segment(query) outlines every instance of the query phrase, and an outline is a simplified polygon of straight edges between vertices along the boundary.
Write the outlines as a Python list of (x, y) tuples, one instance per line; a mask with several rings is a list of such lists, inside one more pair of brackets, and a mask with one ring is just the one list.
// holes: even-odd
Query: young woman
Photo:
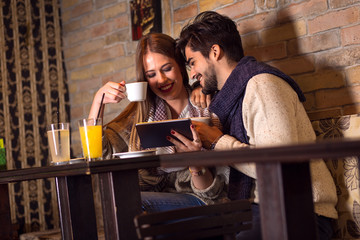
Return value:
[[(143, 37), (139, 41), (136, 54), (137, 81), (148, 81), (148, 87), (147, 99), (143, 102), (132, 103), (115, 119), (105, 126), (103, 143), (104, 147), (103, 158), (109, 158), (114, 152), (133, 151), (141, 150), (139, 141), (136, 131), (135, 124), (141, 122), (193, 117), (210, 116), (213, 120), (213, 124), (219, 126), (219, 121), (206, 109), (195, 107), (190, 100), (190, 87), (184, 60), (180, 52), (176, 51), (174, 39), (167, 35), (158, 33), (152, 33)], [(226, 199), (226, 174), (216, 168), (190, 167), (172, 169), (156, 168), (139, 170), (140, 185), (142, 192), (143, 210), (150, 212), (167, 210), (184, 207), (209, 204)], [(95, 118), (99, 109), (102, 96), (105, 92), (104, 104), (120, 102), (125, 97), (125, 81), (119, 83), (109, 82), (99, 89), (94, 98), (89, 117)], [(157, 154), (201, 150), (202, 146), (200, 139), (195, 129), (191, 126), (194, 142), (172, 131), (173, 136), (180, 137), (181, 141), (176, 143), (176, 147), (167, 147), (157, 148)]]

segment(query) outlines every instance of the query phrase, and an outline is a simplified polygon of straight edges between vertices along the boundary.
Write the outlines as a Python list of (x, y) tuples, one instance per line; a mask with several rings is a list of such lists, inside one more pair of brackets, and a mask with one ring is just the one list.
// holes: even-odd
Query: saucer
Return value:
[(115, 157), (118, 157), (122, 159), (127, 158), (132, 158), (137, 157), (148, 156), (155, 155), (156, 151), (157, 150), (144, 150), (142, 151), (126, 152), (116, 153), (112, 154), (114, 158)]

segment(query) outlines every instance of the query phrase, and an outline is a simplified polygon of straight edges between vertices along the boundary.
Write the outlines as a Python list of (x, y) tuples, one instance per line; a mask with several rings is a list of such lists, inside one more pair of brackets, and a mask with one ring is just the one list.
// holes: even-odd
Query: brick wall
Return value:
[[(315, 119), (360, 112), (360, 0), (197, 0), (163, 0), (162, 4), (163, 8), (163, 32), (176, 37), (188, 20), (200, 12), (207, 10), (213, 10), (229, 16), (235, 21), (242, 36), (245, 53), (279, 68), (294, 78), (305, 92), (307, 99), (305, 106), (310, 118)], [(109, 80), (118, 81), (123, 79), (128, 82), (135, 81), (134, 53), (137, 42), (131, 41), (130, 18), (130, 7), (128, 1), (118, 0), (62, 0), (63, 38), (65, 61), (70, 89), (71, 113), (73, 132), (72, 140), (74, 145), (78, 144), (77, 120), (88, 115), (93, 96), (99, 87)], [(129, 103), (124, 101), (119, 104), (107, 107), (105, 121), (109, 121)], [(75, 155), (81, 155), (80, 148), (74, 148)]]

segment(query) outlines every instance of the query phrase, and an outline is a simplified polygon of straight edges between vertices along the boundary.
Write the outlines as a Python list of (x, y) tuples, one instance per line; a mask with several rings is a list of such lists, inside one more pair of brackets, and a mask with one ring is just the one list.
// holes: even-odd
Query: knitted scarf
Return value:
[[(247, 84), (250, 79), (256, 75), (264, 73), (273, 74), (286, 81), (294, 90), (298, 95), (299, 99), (303, 102), (306, 100), (301, 90), (294, 80), (279, 70), (261, 62), (256, 61), (254, 57), (246, 56), (241, 59), (226, 81), (222, 89), (214, 97), (209, 107), (210, 111), (214, 112), (219, 118), (223, 126), (223, 133), (231, 135), (240, 141), (249, 144), (249, 142), (242, 118), (242, 105)], [(244, 174), (232, 168), (230, 169), (229, 190), (229, 199), (247, 199), (251, 197), (252, 183), (252, 179)]]

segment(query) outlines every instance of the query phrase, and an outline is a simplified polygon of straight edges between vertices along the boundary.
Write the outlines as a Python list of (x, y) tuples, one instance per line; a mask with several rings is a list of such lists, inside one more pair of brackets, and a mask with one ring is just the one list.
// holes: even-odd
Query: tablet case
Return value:
[(141, 147), (145, 149), (146, 148), (153, 148), (158, 147), (173, 146), (173, 144), (165, 138), (168, 136), (172, 137), (176, 139), (171, 133), (171, 130), (174, 130), (188, 138), (188, 139), (193, 140), (191, 129), (190, 130), (191, 120), (189, 119), (176, 119), (174, 120), (169, 120), (149, 122), (139, 123), (136, 124), (136, 128), (140, 139)]

